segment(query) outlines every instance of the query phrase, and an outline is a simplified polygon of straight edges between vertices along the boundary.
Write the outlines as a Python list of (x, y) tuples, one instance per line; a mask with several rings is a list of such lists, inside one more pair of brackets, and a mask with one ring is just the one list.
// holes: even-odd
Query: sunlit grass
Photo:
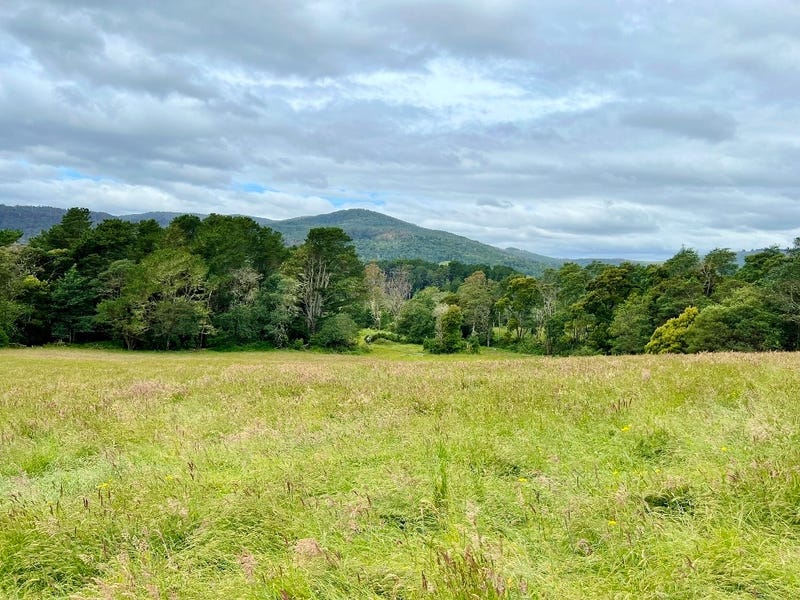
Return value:
[(419, 347), (377, 342), (369, 355), (343, 356), (306, 353), (132, 353), (66, 349), (7, 350), (0, 353), (0, 598), (136, 598), (791, 598), (800, 596), (800, 409), (800, 356), (793, 354), (632, 357), (526, 358), (493, 351), (472, 357), (421, 356)]

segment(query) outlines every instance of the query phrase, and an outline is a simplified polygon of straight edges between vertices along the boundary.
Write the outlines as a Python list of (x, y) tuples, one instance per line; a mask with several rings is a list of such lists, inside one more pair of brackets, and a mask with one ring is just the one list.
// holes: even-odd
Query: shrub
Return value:
[(338, 350), (346, 350), (356, 348), (356, 338), (359, 328), (353, 319), (348, 315), (340, 313), (332, 316), (324, 321), (319, 331), (312, 339), (313, 344), (320, 347)]

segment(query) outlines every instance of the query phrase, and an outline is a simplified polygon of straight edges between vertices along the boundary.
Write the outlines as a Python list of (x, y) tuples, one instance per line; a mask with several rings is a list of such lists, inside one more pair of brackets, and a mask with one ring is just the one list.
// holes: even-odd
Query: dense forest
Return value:
[(0, 345), (113, 342), (129, 349), (232, 348), (248, 346), (354, 348), (360, 329), (370, 328), (369, 341), (383, 337), (423, 344), (431, 352), (478, 351), (481, 346), (500, 345), (525, 352), (547, 354), (618, 354), (666, 352), (796, 350), (800, 344), (800, 239), (789, 249), (769, 248), (747, 256), (740, 268), (732, 251), (718, 248), (703, 256), (686, 247), (662, 264), (565, 264), (532, 278), (507, 267), (401, 260), (362, 264), (350, 237), (338, 227), (311, 228), (302, 244), (287, 248), (281, 234), (246, 217), (211, 215), (207, 217), (180, 215), (164, 227), (154, 220), (135, 222), (109, 218), (94, 226), (88, 209), (73, 208), (65, 213), (60, 223), (21, 244), (19, 231), (0, 229)]

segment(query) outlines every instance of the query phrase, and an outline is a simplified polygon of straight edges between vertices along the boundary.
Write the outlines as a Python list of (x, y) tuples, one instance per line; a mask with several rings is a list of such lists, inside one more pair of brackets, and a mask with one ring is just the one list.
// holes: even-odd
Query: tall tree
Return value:
[(363, 266), (357, 255), (351, 239), (342, 229), (333, 227), (311, 228), (303, 245), (296, 249), (292, 257), (287, 261), (286, 272), (298, 281), (299, 309), (305, 320), (306, 332), (310, 336), (316, 333), (321, 319), (327, 315), (355, 309), (365, 292), (363, 273)]
[(800, 349), (800, 238), (795, 238), (793, 247), (788, 251), (785, 259), (772, 269), (764, 283), (766, 288), (769, 293), (772, 305), (787, 325), (789, 341), (787, 345), (791, 350)]
[(0, 230), (0, 346), (7, 345), (15, 335), (16, 331), (15, 323), (24, 310), (16, 301), (25, 272), (20, 259), (21, 255), (19, 247), (11, 246), (22, 236), (21, 232), (10, 230)]
[(518, 275), (509, 277), (504, 283), (505, 292), (497, 303), (497, 309), (506, 314), (506, 327), (513, 332), (516, 341), (521, 341), (525, 334), (530, 331), (534, 324), (534, 308), (542, 302), (541, 292), (536, 280), (532, 277)]
[(380, 330), (382, 325), (382, 316), (387, 303), (386, 298), (386, 274), (374, 261), (365, 266), (365, 276), (366, 298), (367, 308), (371, 318), (373, 327)]
[(467, 277), (458, 289), (457, 293), (459, 304), (461, 308), (465, 325), (470, 328), (470, 333), (484, 341), (487, 347), (491, 345), (493, 308), (495, 303), (494, 291), (495, 285), (487, 279), (483, 271), (477, 271)]
[(201, 258), (189, 254), (185, 249), (161, 249), (148, 256), (138, 265), (112, 264), (119, 267), (114, 275), (115, 281), (122, 281), (118, 294), (98, 304), (98, 320), (108, 325), (131, 348), (143, 343), (167, 349), (179, 346), (200, 346), (207, 335), (213, 331), (210, 320), (208, 300), (209, 294), (205, 280), (207, 269)]
[(717, 248), (709, 252), (703, 259), (699, 267), (699, 273), (702, 281), (704, 294), (709, 298), (715, 292), (719, 284), (726, 278), (732, 277), (735, 273), (737, 269), (736, 258), (736, 254), (729, 249), (721, 249)]
[(52, 319), (52, 333), (55, 338), (71, 343), (75, 342), (78, 334), (91, 332), (94, 320), (96, 292), (92, 281), (78, 272), (74, 265), (67, 273), (53, 284), (51, 295)]
[(386, 309), (392, 319), (396, 319), (404, 303), (411, 297), (412, 287), (410, 273), (410, 269), (406, 264), (392, 269), (385, 273), (384, 290), (384, 301)]

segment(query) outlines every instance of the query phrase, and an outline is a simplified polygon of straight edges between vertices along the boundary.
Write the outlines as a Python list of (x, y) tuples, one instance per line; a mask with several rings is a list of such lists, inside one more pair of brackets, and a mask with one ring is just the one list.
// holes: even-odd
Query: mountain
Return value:
[(539, 274), (546, 268), (563, 264), (561, 260), (530, 253), (526, 256), (517, 256), (504, 250), (448, 232), (428, 229), (382, 214), (362, 209), (351, 209), (316, 216), (295, 218), (267, 224), (272, 228), (282, 233), (287, 243), (292, 245), (301, 243), (310, 229), (316, 227), (340, 227), (351, 237), (360, 256), (366, 260), (387, 260), (403, 258), (417, 258), (436, 263), (454, 260), (469, 264), (505, 265), (526, 273)]
[[(259, 223), (282, 233), (287, 245), (301, 244), (312, 227), (340, 227), (352, 238), (358, 254), (363, 260), (420, 259), (436, 263), (454, 260), (470, 264), (504, 265), (528, 274), (539, 275), (547, 268), (560, 266), (565, 260), (540, 255), (517, 249), (502, 249), (447, 232), (428, 229), (391, 217), (365, 209), (350, 209), (327, 214), (276, 221), (260, 218), (253, 218)], [(21, 229), (26, 239), (60, 222), (65, 210), (51, 207), (10, 206), (0, 205), (0, 229)], [(153, 218), (163, 226), (182, 213), (164, 212), (150, 212), (116, 217), (135, 222)], [(94, 223), (114, 216), (105, 213), (91, 213)]]
[[(13, 229), (23, 231), (23, 241), (51, 227), (60, 222), (66, 210), (62, 208), (34, 206), (8, 206), (0, 204), (0, 229)], [(95, 224), (107, 219), (114, 218), (114, 215), (102, 212), (90, 212), (90, 217)]]

